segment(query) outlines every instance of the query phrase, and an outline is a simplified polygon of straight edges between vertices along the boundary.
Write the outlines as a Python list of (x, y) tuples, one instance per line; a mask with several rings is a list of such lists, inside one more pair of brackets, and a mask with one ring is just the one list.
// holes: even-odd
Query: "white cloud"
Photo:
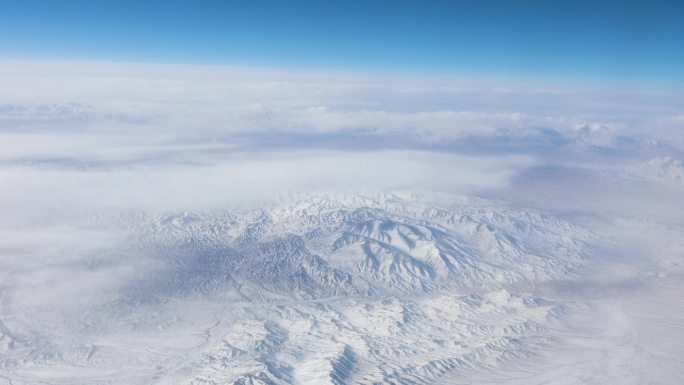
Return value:
[(413, 151), (351, 152), (313, 150), (309, 151), (277, 151), (257, 153), (240, 153), (205, 164), (157, 165), (140, 165), (111, 169), (76, 169), (47, 166), (12, 166), (0, 168), (0, 184), (6, 187), (0, 191), (0, 199), (13, 220), (22, 215), (37, 216), (54, 214), (57, 209), (70, 211), (112, 209), (192, 210), (228, 207), (291, 192), (353, 192), (406, 190), (415, 191), (464, 193), (505, 186), (516, 173), (532, 164), (531, 158), (523, 156), (480, 157)]
[(678, 116), (681, 100), (676, 90), (658, 89), (628, 89), (617, 87), (499, 79), (472, 79), (386, 76), (334, 73), (312, 73), (261, 69), (109, 63), (57, 62), (5, 62), (0, 63), (0, 121), (6, 127), (18, 127), (25, 130), (89, 130), (127, 134), (151, 132), (156, 135), (199, 138), (276, 132), (318, 134), (365, 130), (374, 134), (404, 137), (414, 142), (429, 142), (458, 139), (467, 136), (491, 136), (502, 130), (522, 130), (541, 127), (567, 133), (582, 125), (618, 127), (626, 132), (643, 132), (648, 125), (649, 132), (657, 133), (659, 127), (666, 131), (672, 128), (670, 116)]
[[(504, 186), (514, 175), (534, 163), (554, 161), (565, 142), (609, 146), (616, 135), (644, 134), (643, 125), (649, 123), (649, 132), (666, 138), (676, 132), (678, 98), (669, 90), (643, 90), (637, 97), (616, 86), (589, 86), (535, 81), (410, 77), (191, 66), (109, 63), (4, 61), (0, 65), (0, 197), (15, 213), (30, 207), (64, 206), (177, 208), (191, 206), (214, 206), (257, 195), (315, 188), (321, 190), (376, 190), (403, 189), (470, 192)], [(552, 155), (540, 160), (533, 154), (540, 146)]]

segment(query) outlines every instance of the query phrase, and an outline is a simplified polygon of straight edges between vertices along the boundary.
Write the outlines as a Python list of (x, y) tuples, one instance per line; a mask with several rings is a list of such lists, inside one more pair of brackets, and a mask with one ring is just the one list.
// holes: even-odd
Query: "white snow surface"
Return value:
[[(3, 286), (0, 313), (0, 380), (14, 384), (347, 384), (590, 383), (675, 383), (682, 368), (682, 344), (648, 327), (655, 307), (665, 312), (663, 331), (681, 337), (684, 324), (681, 311), (682, 275), (637, 271), (619, 264), (595, 263), (600, 252), (612, 246), (609, 238), (563, 220), (531, 210), (510, 209), (494, 201), (473, 198), (431, 199), (411, 194), (348, 195), (334, 194), (284, 199), (243, 211), (151, 213), (134, 212), (88, 215), (69, 225), (90, 236), (91, 243), (75, 242), (62, 227), (47, 224), (39, 239), (3, 238), (3, 252), (18, 255), (0, 273)], [(640, 276), (638, 286), (626, 283), (629, 276)], [(599, 264), (601, 281), (590, 280)], [(50, 256), (44, 268), (30, 267)], [(666, 286), (669, 297), (663, 297), (657, 286)]]

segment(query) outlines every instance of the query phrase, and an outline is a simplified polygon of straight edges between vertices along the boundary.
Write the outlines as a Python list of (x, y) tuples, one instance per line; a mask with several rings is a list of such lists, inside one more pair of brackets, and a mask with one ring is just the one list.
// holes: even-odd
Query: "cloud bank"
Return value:
[(254, 198), (300, 190), (313, 191), (376, 191), (399, 190), (471, 193), (503, 188), (529, 167), (561, 162), (621, 161), (615, 154), (628, 148), (641, 162), (660, 156), (681, 158), (681, 97), (674, 89), (532, 81), (509, 79), (477, 79), (369, 74), (329, 73), (258, 69), (118, 63), (3, 61), (0, 65), (0, 196), (6, 210), (21, 213), (53, 207), (87, 208), (184, 209), (217, 207)]

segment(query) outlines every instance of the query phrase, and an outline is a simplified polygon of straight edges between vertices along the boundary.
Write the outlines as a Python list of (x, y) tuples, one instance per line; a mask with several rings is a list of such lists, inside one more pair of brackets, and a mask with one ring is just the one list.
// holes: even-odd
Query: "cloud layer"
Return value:
[(23, 213), (52, 207), (177, 209), (223, 206), (250, 198), (296, 191), (368, 191), (405, 190), (471, 193), (505, 187), (514, 177), (530, 167), (560, 162), (594, 162), (626, 149), (647, 160), (656, 156), (681, 157), (681, 98), (674, 89), (608, 85), (583, 85), (538, 80), (441, 78), (393, 75), (305, 72), (261, 69), (110, 63), (4, 61), (0, 65), (0, 196), (6, 210)]

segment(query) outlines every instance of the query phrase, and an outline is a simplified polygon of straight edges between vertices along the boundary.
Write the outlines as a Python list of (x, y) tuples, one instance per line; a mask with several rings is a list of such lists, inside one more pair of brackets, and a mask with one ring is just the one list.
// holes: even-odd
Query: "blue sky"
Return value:
[(680, 2), (650, 1), (519, 1), (515, 0), (455, 1), (250, 1), (102, 1), (16, 1), (0, 0), (0, 57), (10, 58), (144, 61), (148, 62), (217, 64), (315, 69), (393, 71), (522, 75), (652, 78), (681, 78), (684, 66), (684, 5)]

